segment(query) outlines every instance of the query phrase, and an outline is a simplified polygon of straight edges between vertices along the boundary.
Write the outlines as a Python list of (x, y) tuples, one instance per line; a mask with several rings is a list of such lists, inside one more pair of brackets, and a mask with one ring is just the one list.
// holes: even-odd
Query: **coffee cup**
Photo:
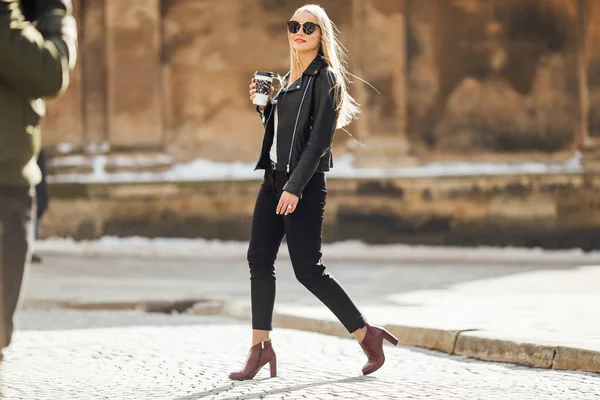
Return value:
[(254, 75), (255, 84), (255, 88), (256, 92), (253, 100), (253, 104), (260, 106), (266, 106), (268, 102), (271, 90), (272, 83), (274, 75), (272, 72), (256, 71)]

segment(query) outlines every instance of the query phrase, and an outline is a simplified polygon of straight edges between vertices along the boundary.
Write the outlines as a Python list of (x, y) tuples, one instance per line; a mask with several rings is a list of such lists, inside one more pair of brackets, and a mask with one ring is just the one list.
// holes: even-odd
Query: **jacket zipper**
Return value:
[(296, 119), (292, 138), (291, 142), (287, 167), (287, 173), (290, 173), (290, 167), (292, 155), (293, 147), (295, 139), (298, 122), (304, 100), (309, 87), (313, 77), (311, 76), (309, 79), (307, 86), (303, 94)]

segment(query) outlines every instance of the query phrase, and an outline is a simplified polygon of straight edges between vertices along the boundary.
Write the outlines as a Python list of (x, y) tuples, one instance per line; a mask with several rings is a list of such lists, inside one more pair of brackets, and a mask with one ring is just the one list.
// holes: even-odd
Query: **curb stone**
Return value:
[(88, 302), (49, 300), (25, 300), (20, 308), (23, 309), (47, 309), (54, 308), (63, 309), (86, 310), (90, 311), (95, 310), (111, 310), (118, 311), (143, 309), (146, 305), (142, 302), (135, 302), (131, 301), (123, 302)]
[[(384, 327), (398, 338), (401, 345), (424, 348), (442, 352), (447, 354), (467, 357), (484, 361), (510, 363), (530, 367), (567, 370), (600, 373), (600, 351), (589, 350), (531, 343), (516, 340), (485, 337), (486, 332), (475, 329), (455, 330), (443, 330), (432, 328), (404, 326), (390, 324)], [(347, 338), (351, 336), (339, 322), (299, 316), (275, 311), (273, 323), (278, 328), (301, 330)], [(251, 308), (235, 302), (224, 302), (221, 316), (248, 321), (251, 317)], [(200, 312), (196, 315), (205, 315)]]
[(385, 328), (397, 337), (403, 345), (409, 346), (420, 347), (443, 352), (449, 354), (453, 353), (458, 335), (464, 331), (454, 330), (443, 330), (432, 328), (415, 327), (411, 326), (390, 325), (386, 325)]
[(486, 337), (485, 332), (475, 331), (462, 334), (458, 336), (455, 348), (453, 354), (486, 361), (512, 363), (529, 367), (544, 368), (548, 369), (552, 367), (555, 350), (555, 346), (545, 345), (540, 345), (504, 339), (492, 338)]
[(567, 347), (557, 347), (554, 358), (552, 368), (559, 370), (581, 370), (600, 373), (600, 351), (587, 350)]
[(202, 310), (205, 314), (211, 309), (217, 310), (217, 314), (222, 312), (222, 302), (196, 299), (194, 300), (160, 301), (133, 301), (111, 302), (88, 302), (52, 300), (32, 300), (24, 301), (21, 308), (26, 309), (47, 309), (51, 308), (80, 310), (84, 311), (103, 310), (119, 311), (130, 310), (138, 310), (150, 313), (170, 313), (175, 312), (180, 313), (195, 309)]

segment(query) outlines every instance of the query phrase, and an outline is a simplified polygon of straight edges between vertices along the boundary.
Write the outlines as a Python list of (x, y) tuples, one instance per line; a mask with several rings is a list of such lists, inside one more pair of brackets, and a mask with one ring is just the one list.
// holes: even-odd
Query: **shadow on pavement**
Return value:
[[(262, 391), (255, 393), (251, 393), (243, 395), (243, 399), (261, 399), (267, 396), (293, 392), (295, 391), (314, 388), (320, 386), (335, 384), (352, 383), (376, 380), (377, 378), (369, 376), (360, 376), (338, 380), (333, 380), (310, 383), (293, 386), (288, 386), (267, 391)], [(229, 390), (242, 385), (247, 386), (253, 386), (253, 384), (271, 379), (278, 379), (276, 378), (265, 378), (265, 379), (246, 381), (242, 383), (233, 383), (200, 393), (190, 395), (183, 397), (179, 397), (173, 400), (194, 400), (201, 399), (206, 397), (218, 395)], [(221, 400), (235, 400), (241, 397), (237, 394), (234, 396), (224, 398)]]

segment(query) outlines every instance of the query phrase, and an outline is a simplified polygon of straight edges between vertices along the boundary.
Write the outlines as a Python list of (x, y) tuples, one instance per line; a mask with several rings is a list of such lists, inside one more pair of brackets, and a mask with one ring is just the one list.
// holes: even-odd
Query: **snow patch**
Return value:
[[(393, 178), (416, 177), (501, 175), (510, 174), (526, 175), (530, 174), (579, 173), (583, 171), (581, 163), (581, 155), (578, 151), (568, 161), (548, 163), (536, 162), (508, 163), (430, 163), (417, 166), (398, 168), (356, 168), (353, 154), (346, 154), (336, 158), (334, 168), (328, 173), (328, 177), (342, 179), (371, 178)], [(234, 180), (259, 180), (264, 175), (262, 171), (254, 171), (255, 163), (238, 161), (228, 162), (219, 162), (203, 159), (198, 159), (189, 163), (175, 164), (170, 170), (162, 172), (123, 172), (107, 173), (104, 169), (108, 160), (105, 155), (97, 155), (90, 158), (72, 159), (68, 161), (82, 165), (93, 165), (93, 173), (85, 173), (57, 174), (49, 177), (49, 181), (55, 183), (73, 182), (82, 183), (114, 183), (149, 182), (206, 181)], [(152, 161), (131, 159), (118, 161), (119, 165), (128, 166), (145, 166)], [(158, 161), (167, 162), (166, 158)]]

